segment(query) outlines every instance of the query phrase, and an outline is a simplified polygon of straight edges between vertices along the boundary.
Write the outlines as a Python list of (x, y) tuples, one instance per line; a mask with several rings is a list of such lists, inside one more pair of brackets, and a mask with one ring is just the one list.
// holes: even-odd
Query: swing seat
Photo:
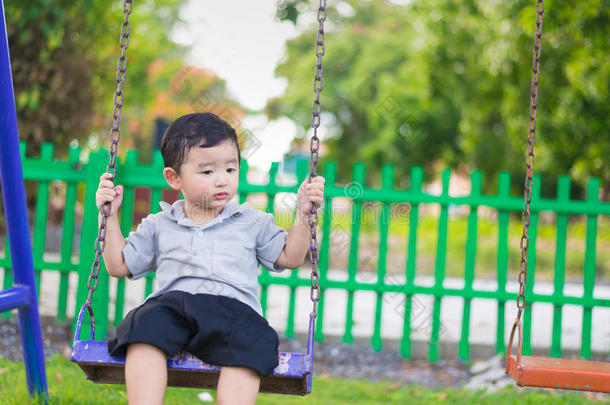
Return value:
[[(96, 383), (109, 384), (125, 384), (124, 370), (125, 358), (110, 356), (107, 351), (106, 343), (102, 341), (83, 341), (79, 340), (74, 342), (71, 360), (79, 365), (86, 374), (86, 378)], [(267, 392), (297, 395), (305, 395), (311, 392), (312, 382), (311, 366), (307, 361), (307, 355), (303, 353), (280, 352), (279, 357), (279, 364), (270, 375), (261, 380), (260, 392)], [(210, 389), (215, 389), (219, 378), (220, 367), (208, 364), (185, 352), (181, 359), (178, 355), (168, 359), (168, 386)]]
[(610, 363), (594, 361), (526, 356), (521, 356), (521, 365), (517, 364), (517, 354), (511, 354), (508, 359), (508, 372), (512, 379), (520, 386), (526, 386), (547, 388), (610, 393)]

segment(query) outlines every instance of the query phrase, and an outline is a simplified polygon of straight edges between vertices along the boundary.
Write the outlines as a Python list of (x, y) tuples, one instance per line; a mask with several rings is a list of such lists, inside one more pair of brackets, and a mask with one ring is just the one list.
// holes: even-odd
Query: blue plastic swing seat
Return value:
[[(86, 374), (87, 379), (97, 383), (110, 384), (125, 384), (124, 370), (125, 358), (110, 356), (107, 351), (106, 343), (102, 341), (86, 341), (78, 340), (74, 342), (71, 360), (79, 365)], [(260, 392), (266, 392), (297, 395), (305, 395), (311, 392), (312, 383), (311, 362), (307, 362), (307, 355), (303, 353), (280, 352), (279, 357), (279, 364), (270, 375), (261, 380)], [(218, 381), (220, 367), (208, 364), (185, 352), (181, 359), (179, 354), (168, 360), (168, 386), (210, 389), (215, 389)]]

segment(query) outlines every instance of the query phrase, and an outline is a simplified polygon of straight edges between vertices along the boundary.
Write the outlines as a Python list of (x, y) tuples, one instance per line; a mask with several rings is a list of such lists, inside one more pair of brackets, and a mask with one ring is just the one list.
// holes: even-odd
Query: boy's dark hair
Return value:
[(239, 146), (235, 130), (217, 115), (209, 113), (193, 113), (182, 116), (177, 119), (167, 128), (162, 137), (160, 149), (164, 160), (165, 167), (171, 167), (179, 174), (180, 165), (184, 162), (187, 153), (193, 146), (206, 147), (212, 147), (226, 140), (230, 140), (235, 144), (238, 154), (238, 165), (241, 159)]

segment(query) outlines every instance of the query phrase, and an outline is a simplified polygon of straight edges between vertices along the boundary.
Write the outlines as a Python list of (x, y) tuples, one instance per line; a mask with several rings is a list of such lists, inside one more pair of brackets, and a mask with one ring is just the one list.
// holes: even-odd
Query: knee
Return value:
[(145, 359), (149, 362), (154, 361), (167, 361), (167, 355), (160, 349), (152, 345), (145, 343), (133, 343), (128, 345), (127, 349), (126, 358), (126, 362), (130, 359)]
[(254, 405), (259, 389), (261, 379), (259, 374), (253, 370), (245, 367), (222, 367), (217, 389), (217, 400), (219, 405), (242, 405), (247, 404)]

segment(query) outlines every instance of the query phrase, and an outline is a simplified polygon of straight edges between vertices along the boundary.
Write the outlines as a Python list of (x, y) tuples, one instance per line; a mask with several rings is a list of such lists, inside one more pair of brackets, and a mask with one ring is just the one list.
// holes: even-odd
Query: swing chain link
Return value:
[[(316, 61), (313, 85), (313, 89), (315, 93), (312, 110), (312, 122), (313, 134), (310, 143), (310, 173), (308, 181), (317, 176), (316, 172), (319, 155), (319, 149), (320, 141), (317, 135), (317, 132), (320, 125), (321, 106), (320, 101), (320, 94), (323, 89), (323, 75), (322, 58), (325, 53), (325, 42), (324, 23), (327, 17), (326, 0), (320, 0), (317, 15), (317, 19), (319, 24), (315, 48)], [(320, 297), (319, 276), (318, 266), (319, 256), (317, 236), (318, 213), (315, 205), (312, 201), (308, 221), (310, 228), (310, 243), (309, 258), (312, 265), (310, 297), (313, 303), (312, 316), (316, 318), (317, 312), (317, 303)]]
[(526, 305), (525, 298), (525, 292), (527, 276), (527, 255), (529, 244), (530, 208), (532, 197), (533, 174), (535, 157), (534, 150), (534, 146), (536, 138), (536, 128), (538, 101), (538, 95), (540, 70), (542, 27), (544, 6), (544, 0), (537, 0), (536, 7), (536, 31), (534, 41), (532, 68), (532, 78), (530, 92), (529, 124), (528, 137), (528, 150), (526, 158), (526, 171), (524, 197), (524, 209), (522, 215), (522, 220), (523, 230), (520, 242), (521, 252), (520, 270), (518, 278), (519, 284), (519, 291), (517, 299), (517, 304), (518, 312), (511, 333), (509, 344), (508, 353), (510, 353), (513, 338), (515, 330), (518, 326), (519, 331), (518, 338), (518, 362), (520, 363), (522, 344), (520, 317)]
[(132, 0), (124, 0), (124, 10), (125, 18), (121, 28), (120, 46), (121, 50), (121, 54), (117, 62), (117, 71), (116, 76), (117, 86), (117, 90), (114, 97), (113, 117), (114, 121), (110, 133), (111, 146), (110, 147), (110, 160), (107, 169), (107, 173), (111, 170), (112, 175), (111, 180), (114, 180), (116, 168), (116, 157), (120, 135), (120, 130), (119, 126), (124, 96), (123, 90), (123, 86), (126, 76), (127, 64), (126, 51), (129, 45), (130, 24), (129, 19), (133, 7)]
[[(126, 78), (127, 64), (126, 51), (129, 46), (130, 25), (129, 18), (132, 12), (133, 4), (133, 0), (124, 0), (123, 9), (125, 17), (121, 29), (120, 45), (121, 53), (117, 63), (117, 72), (116, 76), (117, 86), (113, 102), (113, 125), (110, 131), (110, 153), (109, 162), (107, 166), (106, 172), (111, 174), (111, 181), (115, 180), (116, 170), (116, 159), (120, 134), (120, 129), (119, 127), (124, 96), (123, 87)], [(105, 241), (106, 231), (107, 219), (111, 212), (111, 202), (106, 202), (101, 209), (102, 217), (97, 238), (94, 245), (96, 253), (87, 286), (89, 291), (88, 297), (85, 304), (90, 314), (92, 330), (94, 330), (94, 321), (92, 307), (91, 308), (92, 295), (98, 286), (101, 256), (105, 248), (106, 240)]]
[(537, 0), (536, 10), (537, 14), (536, 25), (536, 32), (534, 44), (532, 75), (529, 117), (528, 144), (528, 151), (526, 159), (526, 171), (524, 199), (524, 208), (522, 216), (523, 231), (520, 244), (521, 248), (521, 257), (519, 277), (519, 294), (517, 302), (519, 310), (525, 308), (525, 289), (527, 274), (527, 254), (529, 243), (529, 239), (528, 234), (530, 222), (530, 208), (532, 197), (533, 173), (535, 156), (534, 151), (534, 147), (536, 136), (536, 129), (538, 98), (540, 60), (541, 52), (542, 22), (544, 7), (544, 0)]

